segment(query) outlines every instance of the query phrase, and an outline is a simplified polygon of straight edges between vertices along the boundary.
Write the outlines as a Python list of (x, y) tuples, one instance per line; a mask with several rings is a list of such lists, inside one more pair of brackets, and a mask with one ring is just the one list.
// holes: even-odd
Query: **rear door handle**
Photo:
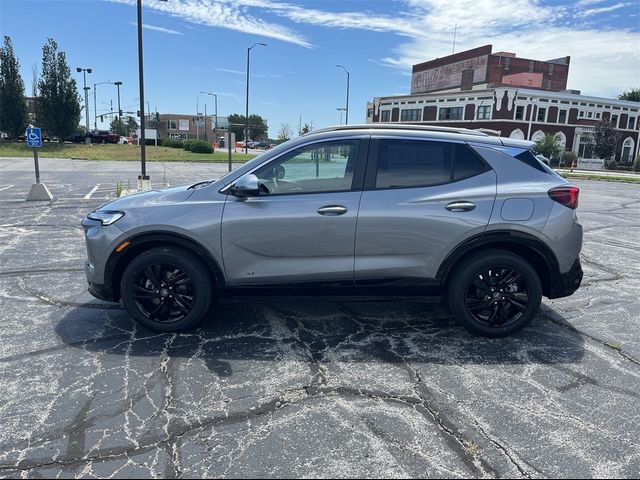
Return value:
[(448, 204), (444, 207), (448, 210), (453, 212), (470, 211), (475, 210), (476, 206), (473, 202), (465, 201), (457, 201)]
[(346, 207), (338, 205), (333, 205), (329, 206), (322, 207), (317, 210), (317, 213), (327, 216), (336, 216), (345, 214), (348, 210)]

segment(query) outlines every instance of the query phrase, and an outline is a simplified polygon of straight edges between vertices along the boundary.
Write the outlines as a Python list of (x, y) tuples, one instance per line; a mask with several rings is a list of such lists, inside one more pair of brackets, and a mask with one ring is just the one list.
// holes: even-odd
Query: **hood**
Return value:
[(129, 208), (165, 204), (173, 204), (182, 202), (188, 199), (193, 193), (195, 189), (189, 189), (189, 185), (158, 190), (154, 190), (138, 193), (123, 197), (117, 199), (101, 206), (98, 210), (125, 210)]

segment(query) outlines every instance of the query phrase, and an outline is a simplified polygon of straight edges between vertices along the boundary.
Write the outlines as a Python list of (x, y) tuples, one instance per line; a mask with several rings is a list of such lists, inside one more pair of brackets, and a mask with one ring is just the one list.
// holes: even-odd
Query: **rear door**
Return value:
[(374, 280), (433, 279), (441, 263), (451, 250), (466, 239), (485, 230), (490, 218), (496, 194), (496, 174), (469, 146), (462, 142), (426, 140), (418, 138), (372, 138), (363, 195), (361, 201), (356, 235), (355, 266), (356, 283)]

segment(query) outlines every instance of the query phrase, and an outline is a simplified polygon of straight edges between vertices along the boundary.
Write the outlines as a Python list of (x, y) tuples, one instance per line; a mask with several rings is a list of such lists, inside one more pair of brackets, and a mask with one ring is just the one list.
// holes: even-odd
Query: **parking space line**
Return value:
[(16, 185), (8, 185), (8, 186), (0, 188), (0, 191), (3, 191), (11, 188), (15, 186)]
[(91, 195), (96, 192), (97, 189), (99, 188), (100, 184), (96, 184), (93, 188), (88, 194), (84, 196), (84, 199), (90, 199)]

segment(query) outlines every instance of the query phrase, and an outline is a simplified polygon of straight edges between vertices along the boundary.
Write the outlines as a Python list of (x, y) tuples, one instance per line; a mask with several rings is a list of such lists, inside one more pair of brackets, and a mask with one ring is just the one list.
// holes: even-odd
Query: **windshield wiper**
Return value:
[(212, 179), (210, 180), (209, 180), (198, 182), (188, 187), (188, 189), (194, 189), (199, 186), (212, 183), (216, 180)]

